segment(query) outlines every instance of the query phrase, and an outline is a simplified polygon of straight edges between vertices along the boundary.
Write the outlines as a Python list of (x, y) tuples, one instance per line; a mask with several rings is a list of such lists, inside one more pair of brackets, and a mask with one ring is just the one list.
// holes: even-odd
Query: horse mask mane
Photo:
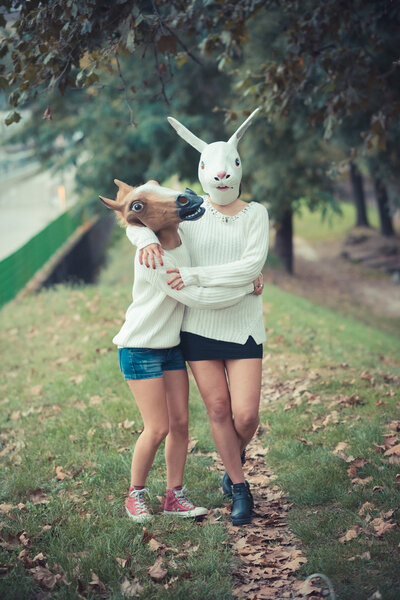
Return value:
[(198, 177), (203, 189), (211, 198), (214, 203), (221, 205), (227, 205), (238, 199), (242, 174), (242, 166), (240, 157), (237, 149), (238, 143), (261, 108), (256, 108), (234, 133), (227, 142), (219, 141), (208, 144), (199, 138), (177, 120), (168, 116), (168, 121), (182, 138), (200, 153), (200, 157), (198, 169)]

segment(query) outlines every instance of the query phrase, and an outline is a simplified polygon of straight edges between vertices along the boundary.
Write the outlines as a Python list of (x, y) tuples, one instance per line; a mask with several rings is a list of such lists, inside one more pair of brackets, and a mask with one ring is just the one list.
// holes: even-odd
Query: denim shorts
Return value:
[(119, 348), (118, 353), (119, 365), (125, 380), (132, 380), (162, 377), (164, 371), (169, 371), (186, 369), (186, 367), (180, 345), (172, 348), (162, 349), (136, 348)]

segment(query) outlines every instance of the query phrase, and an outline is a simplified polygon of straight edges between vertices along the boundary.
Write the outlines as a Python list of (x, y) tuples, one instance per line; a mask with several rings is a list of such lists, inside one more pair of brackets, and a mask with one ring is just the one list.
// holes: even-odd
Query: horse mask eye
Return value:
[(134, 212), (140, 212), (144, 208), (144, 204), (140, 202), (133, 202), (131, 206), (131, 210)]

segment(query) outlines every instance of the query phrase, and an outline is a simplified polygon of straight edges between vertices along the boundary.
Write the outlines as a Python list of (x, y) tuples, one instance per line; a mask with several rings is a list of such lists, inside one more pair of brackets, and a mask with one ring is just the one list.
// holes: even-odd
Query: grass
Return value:
[[(2, 345), (1, 418), (1, 457), (5, 468), (0, 471), (0, 535), (3, 541), (0, 550), (0, 596), (9, 600), (37, 598), (45, 594), (29, 569), (44, 565), (44, 561), (29, 562), (42, 551), (51, 573), (64, 574), (69, 586), (59, 581), (50, 592), (52, 599), (123, 597), (120, 585), (126, 577), (142, 584), (141, 598), (222, 600), (232, 598), (232, 569), (234, 564), (224, 523), (168, 522), (158, 515), (144, 536), (143, 527), (129, 522), (124, 515), (123, 504), (128, 484), (131, 450), (141, 428), (141, 419), (119, 371), (111, 338), (121, 324), (131, 294), (132, 254), (126, 240), (117, 240), (110, 253), (109, 263), (97, 286), (78, 287), (61, 286), (9, 304), (1, 312)], [(400, 466), (376, 450), (398, 414), (398, 396), (400, 343), (396, 337), (337, 314), (270, 285), (264, 295), (268, 339), (265, 354), (265, 375), (262, 406), (263, 439), (269, 450), (266, 459), (278, 476), (277, 482), (293, 502), (289, 524), (302, 541), (308, 561), (298, 576), (318, 571), (330, 576), (340, 599), (368, 598), (378, 588), (384, 599), (394, 600), (398, 587), (399, 499), (396, 477)], [(210, 459), (201, 453), (213, 450), (205, 409), (196, 389), (191, 389), (191, 435), (198, 440), (198, 453), (189, 456), (186, 481), (193, 499), (213, 509), (222, 505), (218, 477), (210, 468)], [(159, 498), (164, 492), (164, 459), (159, 451), (149, 479), (152, 509), (160, 512)], [(164, 547), (163, 562), (169, 573), (162, 584), (150, 580), (147, 571), (158, 555), (147, 542), (151, 535)], [(352, 483), (347, 471), (350, 464), (332, 453), (339, 442), (347, 442), (346, 453), (370, 461), (357, 468), (358, 478), (367, 480), (362, 484)], [(379, 518), (398, 526), (378, 536), (370, 522)], [(338, 539), (356, 524), (360, 528), (357, 537), (343, 544)], [(371, 502), (369, 522), (358, 512), (365, 502)], [(370, 558), (347, 560), (369, 550)], [(395, 509), (391, 517), (381, 515)]]
[[(276, 288), (266, 289), (269, 330), (266, 363), (266, 387), (263, 416), (269, 427), (265, 436), (269, 449), (267, 460), (278, 476), (276, 482), (282, 487), (294, 504), (288, 524), (302, 540), (308, 560), (302, 575), (318, 572), (326, 573), (334, 583), (338, 597), (342, 599), (367, 598), (378, 589), (385, 599), (397, 599), (400, 583), (399, 536), (399, 456), (394, 454), (392, 463), (380, 450), (387, 434), (393, 434), (398, 442), (400, 426), (399, 416), (400, 344), (398, 337), (382, 332), (318, 306), (302, 298), (296, 298)], [(347, 470), (353, 461), (347, 462), (333, 453), (339, 442), (346, 442), (345, 457), (364, 458), (367, 462), (350, 477)], [(397, 524), (382, 535), (378, 535), (371, 523), (375, 518)], [(289, 389), (285, 397), (272, 403), (269, 397), (283, 380)], [(355, 526), (360, 528), (358, 536), (348, 542), (339, 542), (340, 537)], [(359, 511), (365, 502), (372, 504), (366, 514), (360, 516)], [(368, 551), (370, 558), (348, 560)]]
[[(339, 202), (341, 214), (331, 213), (324, 219), (319, 211), (310, 211), (306, 206), (302, 207), (300, 213), (295, 214), (294, 223), (295, 235), (305, 239), (311, 243), (318, 242), (329, 242), (346, 236), (354, 226), (356, 217), (354, 204), (350, 202)], [(368, 206), (368, 216), (371, 227), (379, 229), (379, 219), (377, 211), (375, 207)]]

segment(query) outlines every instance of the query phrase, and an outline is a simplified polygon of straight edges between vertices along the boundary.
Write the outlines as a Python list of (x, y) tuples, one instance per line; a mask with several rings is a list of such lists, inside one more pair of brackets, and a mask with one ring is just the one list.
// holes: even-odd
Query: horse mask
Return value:
[(220, 141), (208, 144), (199, 138), (174, 118), (168, 117), (169, 123), (186, 142), (200, 152), (200, 159), (198, 169), (198, 177), (203, 189), (210, 197), (213, 202), (219, 205), (228, 205), (239, 197), (242, 172), (241, 160), (237, 148), (239, 142), (260, 109), (258, 107), (244, 122), (229, 139), (227, 142)]

